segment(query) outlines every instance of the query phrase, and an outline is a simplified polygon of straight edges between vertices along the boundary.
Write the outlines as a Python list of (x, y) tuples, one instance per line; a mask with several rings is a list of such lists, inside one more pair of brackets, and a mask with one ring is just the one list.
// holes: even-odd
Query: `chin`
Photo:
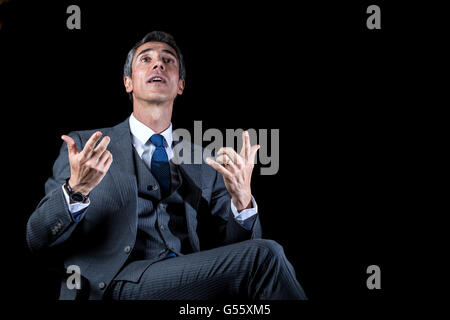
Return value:
[(153, 95), (145, 97), (145, 101), (149, 103), (156, 104), (160, 104), (168, 101), (169, 99), (170, 101), (170, 97), (169, 97), (165, 95)]

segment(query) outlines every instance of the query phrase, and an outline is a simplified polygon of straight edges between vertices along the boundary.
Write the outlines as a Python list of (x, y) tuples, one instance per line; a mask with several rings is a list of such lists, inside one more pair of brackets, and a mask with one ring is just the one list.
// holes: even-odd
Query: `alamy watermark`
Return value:
[[(173, 136), (174, 142), (173, 150), (174, 156), (171, 161), (177, 164), (200, 164), (206, 161), (206, 157), (214, 158), (221, 147), (232, 147), (238, 154), (242, 148), (243, 143), (242, 138), (243, 129), (225, 129), (225, 136), (221, 130), (214, 128), (207, 129), (203, 132), (202, 121), (194, 121), (194, 130), (192, 138), (191, 132), (183, 128), (173, 129)], [(260, 148), (256, 154), (254, 163), (262, 165), (260, 171), (260, 175), (275, 175), (279, 169), (280, 157), (279, 153), (280, 145), (280, 129), (255, 129), (251, 128), (246, 130), (249, 134), (250, 142), (251, 145), (259, 144)]]
[(375, 5), (371, 5), (367, 7), (366, 13), (371, 15), (367, 18), (366, 23), (366, 25), (369, 30), (377, 30), (381, 29), (381, 10), (379, 6)]
[(71, 290), (75, 289), (80, 290), (81, 288), (81, 270), (79, 266), (75, 265), (69, 265), (66, 270), (67, 274), (71, 274), (69, 275), (66, 281), (67, 288)]
[(381, 270), (379, 266), (377, 265), (371, 265), (367, 267), (366, 272), (366, 273), (371, 275), (366, 279), (366, 285), (369, 290), (380, 289), (381, 289)]
[(66, 24), (67, 28), (70, 30), (77, 29), (75, 30), (80, 30), (81, 28), (81, 10), (79, 6), (77, 5), (71, 5), (67, 7), (66, 12), (67, 14), (71, 14), (67, 17)]

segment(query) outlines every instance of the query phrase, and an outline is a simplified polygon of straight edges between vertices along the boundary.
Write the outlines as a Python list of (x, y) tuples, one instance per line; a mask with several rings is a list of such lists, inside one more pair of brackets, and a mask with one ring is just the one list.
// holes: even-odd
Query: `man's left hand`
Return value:
[(242, 135), (243, 141), (243, 146), (239, 155), (233, 148), (227, 147), (220, 148), (217, 154), (216, 160), (209, 158), (206, 159), (206, 163), (222, 174), (226, 188), (231, 195), (232, 201), (238, 211), (239, 212), (245, 209), (252, 208), (251, 177), (254, 166), (254, 161), (256, 153), (260, 147), (260, 145), (251, 146), (248, 131), (244, 131)]

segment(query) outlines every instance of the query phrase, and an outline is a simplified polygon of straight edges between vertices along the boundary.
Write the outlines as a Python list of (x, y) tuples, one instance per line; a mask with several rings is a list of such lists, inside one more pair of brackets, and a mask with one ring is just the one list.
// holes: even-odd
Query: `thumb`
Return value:
[(76, 145), (74, 141), (71, 137), (66, 135), (62, 135), (61, 138), (61, 139), (65, 141), (67, 145), (69, 156), (72, 155), (77, 154), (78, 152)]
[(250, 152), (250, 158), (248, 159), (252, 159), (255, 164), (255, 157), (257, 152), (260, 148), (260, 145), (258, 144), (253, 146), (252, 145)]

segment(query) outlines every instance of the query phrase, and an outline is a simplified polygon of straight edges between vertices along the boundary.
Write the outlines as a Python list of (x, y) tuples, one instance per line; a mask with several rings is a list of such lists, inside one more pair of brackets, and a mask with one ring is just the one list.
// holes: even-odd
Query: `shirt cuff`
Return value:
[(70, 212), (74, 220), (77, 222), (81, 219), (83, 211), (83, 209), (87, 208), (89, 206), (90, 202), (89, 197), (86, 203), (79, 203), (81, 202), (75, 203), (70, 203), (70, 199), (63, 185), (62, 187), (64, 196)]
[(248, 230), (252, 230), (253, 224), (255, 220), (258, 209), (257, 204), (253, 196), (252, 197), (251, 199), (252, 203), (252, 208), (242, 210), (240, 214), (231, 199), (231, 209), (233, 213), (235, 220), (243, 227)]

